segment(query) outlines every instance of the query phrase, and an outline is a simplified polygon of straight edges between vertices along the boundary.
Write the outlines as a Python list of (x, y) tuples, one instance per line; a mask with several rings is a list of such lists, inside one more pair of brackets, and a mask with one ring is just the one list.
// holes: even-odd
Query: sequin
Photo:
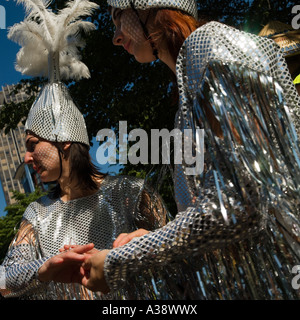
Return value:
[[(175, 122), (176, 129), (205, 129), (205, 170), (200, 176), (189, 176), (185, 174), (187, 164), (176, 166), (174, 176), (176, 199), (179, 212), (174, 220), (158, 230), (138, 239), (134, 242), (113, 250), (107, 255), (105, 262), (105, 276), (112, 290), (123, 287), (132, 276), (150, 268), (165, 270), (165, 287), (177, 299), (299, 299), (299, 291), (292, 287), (292, 268), (300, 262), (299, 230), (300, 190), (299, 141), (298, 137), (300, 102), (285, 62), (274, 42), (266, 39), (245, 33), (216, 22), (211, 22), (201, 27), (189, 36), (182, 47), (177, 60), (177, 75), (180, 98), (180, 103)], [(218, 126), (212, 126), (211, 117), (215, 119)]]
[(54, 142), (67, 142), (65, 141), (79, 142), (89, 146), (89, 139), (84, 118), (74, 103), (70, 95), (66, 86), (60, 82), (46, 84), (31, 107), (25, 126), (25, 129), (32, 132), (43, 139)]
[(145, 9), (156, 8), (169, 8), (178, 9), (188, 13), (194, 17), (197, 18), (197, 9), (196, 2), (193, 0), (132, 0), (107, 0), (108, 4), (113, 7), (122, 9), (122, 10), (126, 9), (131, 8), (131, 3), (133, 4), (136, 9), (147, 10)]
[(0, 292), (7, 297), (19, 297), (25, 299), (134, 299), (147, 299), (156, 295), (151, 280), (152, 275), (147, 272), (143, 278), (136, 278), (127, 289), (118, 291), (112, 294), (104, 295), (99, 292), (93, 293), (78, 285), (69, 285), (51, 282), (46, 284), (37, 281), (37, 272), (41, 265), (52, 256), (58, 254), (58, 250), (66, 244), (81, 244), (94, 243), (97, 250), (112, 248), (113, 241), (120, 233), (133, 231), (138, 228), (154, 229), (165, 224), (166, 211), (160, 199), (148, 190), (143, 180), (132, 177), (113, 177), (107, 176), (102, 183), (98, 191), (93, 195), (65, 202), (45, 196), (29, 205), (24, 214), (22, 225), (19, 232), (10, 247), (2, 266), (5, 270), (5, 288), (1, 288)]

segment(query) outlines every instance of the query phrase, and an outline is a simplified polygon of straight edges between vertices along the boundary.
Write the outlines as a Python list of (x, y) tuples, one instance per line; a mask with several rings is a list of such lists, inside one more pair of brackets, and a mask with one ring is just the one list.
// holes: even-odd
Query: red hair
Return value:
[[(163, 9), (157, 10), (154, 18), (153, 27), (154, 31), (150, 35), (153, 42), (158, 50), (163, 44), (167, 46), (166, 50), (167, 49), (172, 57), (175, 63), (177, 59), (179, 52), (186, 38), (195, 30), (202, 25), (206, 23), (206, 21), (199, 22), (193, 17), (181, 11), (177, 10)], [(212, 129), (216, 135), (222, 138), (223, 136), (222, 130), (219, 121), (215, 117), (211, 110), (210, 110), (204, 106), (208, 120), (211, 123)], [(177, 92), (176, 99), (178, 99), (178, 92)], [(173, 81), (176, 82), (176, 77)]]
[(183, 43), (188, 36), (200, 26), (203, 24), (198, 21), (193, 17), (183, 12), (178, 10), (166, 9), (157, 9), (153, 23), (154, 30), (150, 35), (152, 40), (155, 44), (156, 48), (160, 47), (162, 43), (166, 44), (169, 52), (174, 60), (176, 62), (179, 51)]

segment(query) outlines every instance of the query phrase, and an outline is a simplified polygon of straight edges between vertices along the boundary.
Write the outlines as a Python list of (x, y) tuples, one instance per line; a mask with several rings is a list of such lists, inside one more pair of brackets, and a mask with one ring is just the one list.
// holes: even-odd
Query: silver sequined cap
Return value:
[(66, 86), (60, 81), (59, 62), (57, 53), (53, 55), (49, 55), (49, 83), (45, 85), (37, 98), (31, 107), (25, 126), (25, 130), (29, 130), (40, 137), (46, 140), (56, 142), (64, 142), (68, 141), (73, 142), (79, 142), (90, 146), (85, 121), (83, 116), (74, 103)]
[(66, 86), (60, 82), (50, 83), (45, 86), (33, 104), (30, 111), (24, 129), (29, 130), (38, 136), (49, 141), (58, 142), (64, 142), (68, 141), (75, 142), (79, 142), (89, 146), (89, 140), (85, 122), (83, 116), (74, 103), (70, 95)]
[(187, 13), (197, 19), (198, 16), (196, 2), (193, 0), (107, 0), (108, 4), (113, 7), (119, 8), (123, 10), (129, 8), (131, 8), (131, 2), (133, 3), (136, 9), (140, 9), (143, 10), (151, 8), (171, 8), (178, 9)]

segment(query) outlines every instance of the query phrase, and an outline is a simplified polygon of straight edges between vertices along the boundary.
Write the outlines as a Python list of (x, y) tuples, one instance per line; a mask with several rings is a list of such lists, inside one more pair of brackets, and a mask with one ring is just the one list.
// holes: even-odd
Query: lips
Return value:
[(42, 171), (42, 167), (40, 166), (33, 165), (33, 169), (38, 173), (40, 173)]

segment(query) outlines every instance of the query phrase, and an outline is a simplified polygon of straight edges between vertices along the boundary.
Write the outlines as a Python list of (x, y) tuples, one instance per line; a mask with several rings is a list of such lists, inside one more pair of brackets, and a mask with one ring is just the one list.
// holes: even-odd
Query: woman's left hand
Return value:
[(82, 275), (81, 284), (91, 291), (100, 291), (105, 294), (109, 292), (110, 290), (105, 278), (104, 271), (104, 262), (107, 254), (110, 250), (101, 250), (97, 254), (87, 255), (86, 254), (87, 258), (81, 269)]
[(134, 238), (136, 237), (140, 237), (144, 235), (149, 233), (150, 232), (144, 229), (139, 229), (135, 231), (130, 233), (123, 233), (119, 235), (116, 239), (113, 244), (113, 248), (116, 248), (121, 246), (129, 242)]

